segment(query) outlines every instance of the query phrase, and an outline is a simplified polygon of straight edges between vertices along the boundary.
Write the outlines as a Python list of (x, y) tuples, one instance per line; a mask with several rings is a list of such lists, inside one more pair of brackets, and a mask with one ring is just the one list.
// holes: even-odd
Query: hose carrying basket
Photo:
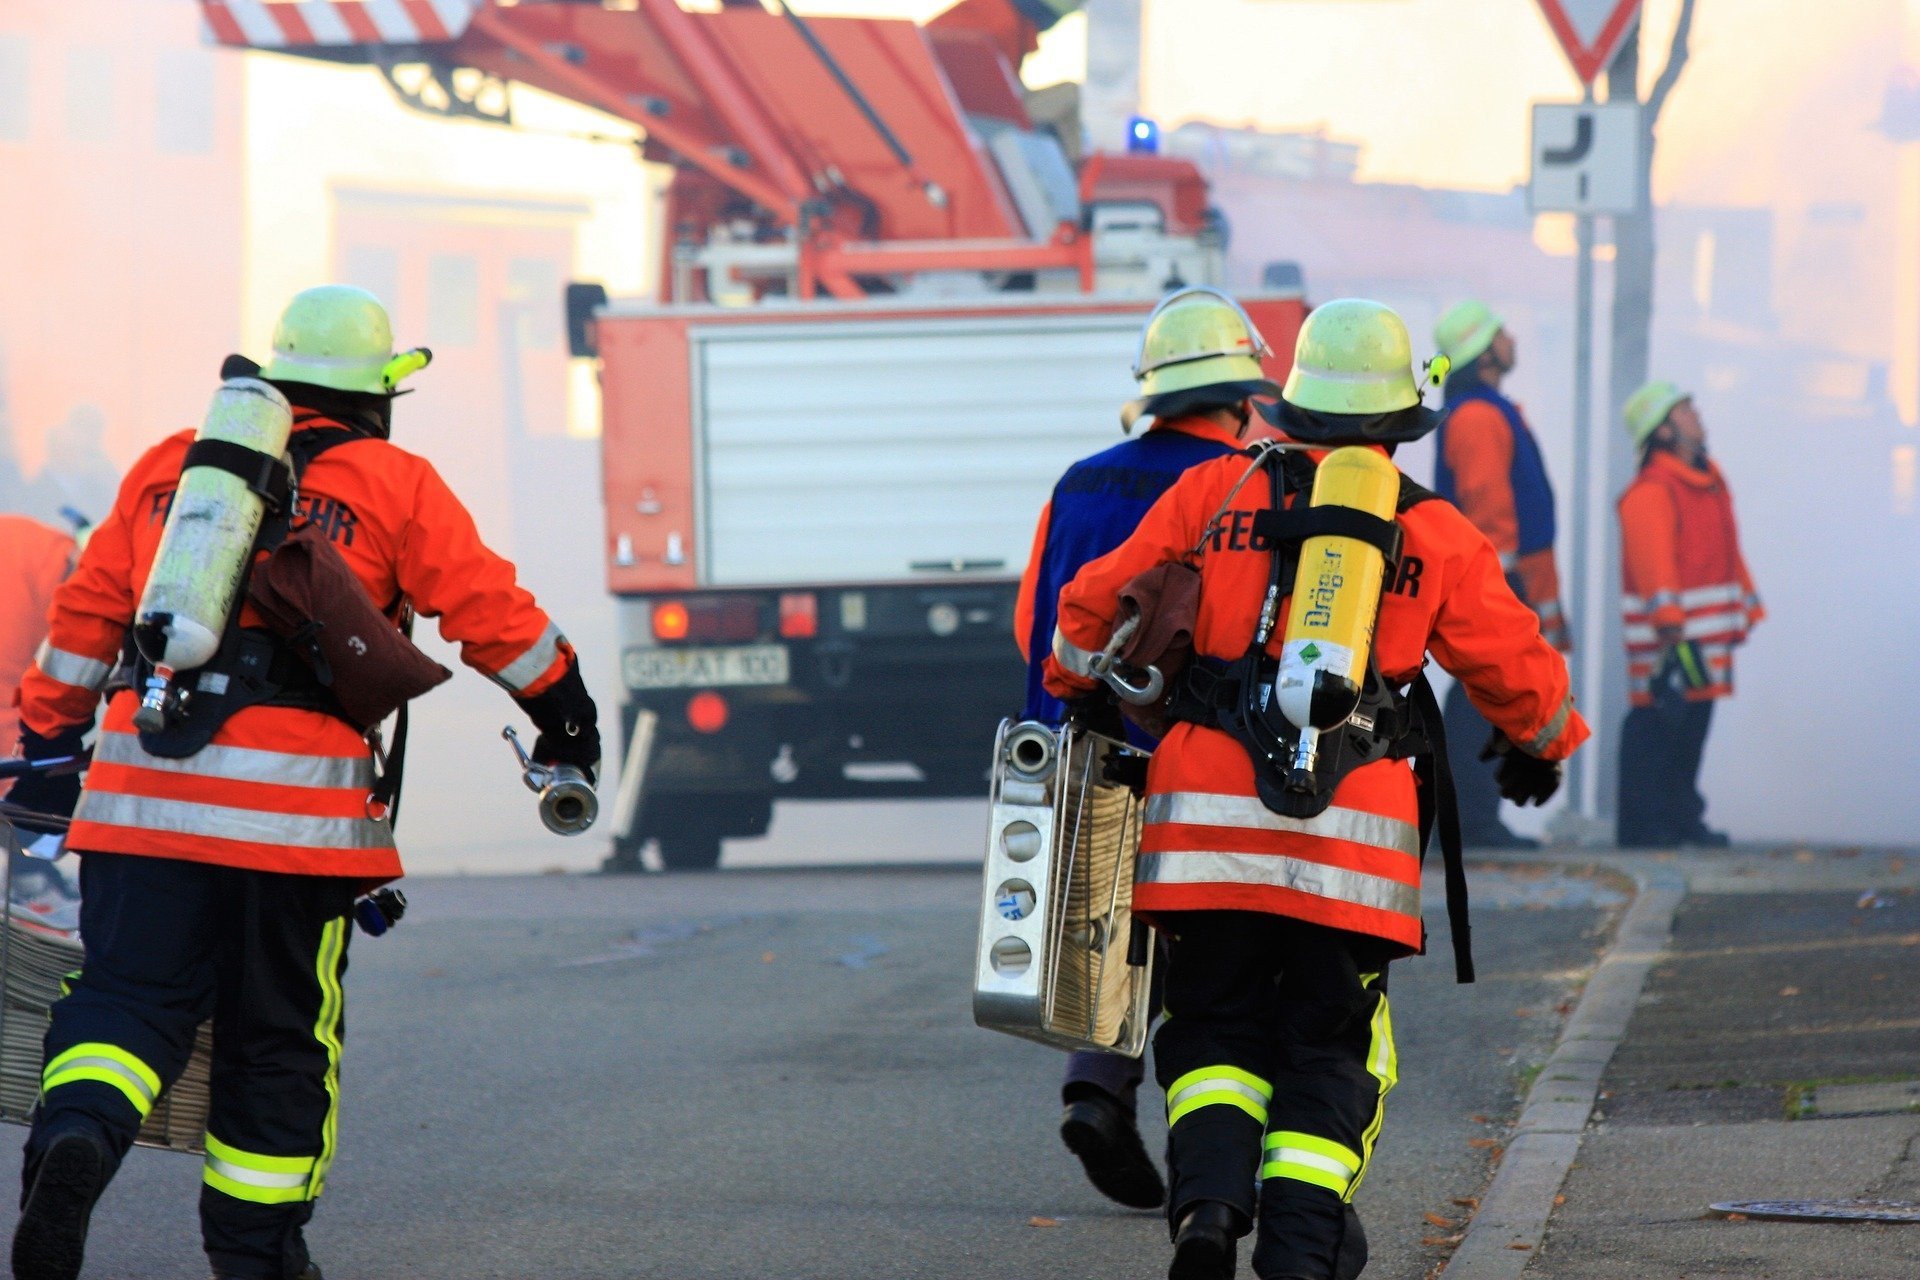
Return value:
[(975, 1021), (981, 1026), (1069, 1049), (1096, 1049), (1136, 1056), (1143, 1052), (1151, 1015), (1149, 999), (1153, 953), (1145, 926), (1132, 917), (1132, 895), (1145, 801), (1122, 778), (1129, 772), (1143, 776), (1146, 754), (1120, 741), (1070, 725), (1059, 730), (1034, 722), (1003, 721), (996, 742), (974, 996)]
[[(13, 869), (22, 852), (12, 824), (0, 816), (0, 837), (4, 837), (4, 867), (0, 874), (7, 910), (5, 926), (0, 932), (0, 1121), (29, 1124), (39, 1097), (44, 1061), (44, 1039), (53, 1005), (83, 965), (83, 948), (77, 933), (49, 928), (35, 921), (32, 913), (14, 900)], [(202, 1154), (209, 1104), (211, 1039), (210, 1022), (200, 1025), (193, 1054), (182, 1076), (160, 1095), (137, 1136), (141, 1145)]]

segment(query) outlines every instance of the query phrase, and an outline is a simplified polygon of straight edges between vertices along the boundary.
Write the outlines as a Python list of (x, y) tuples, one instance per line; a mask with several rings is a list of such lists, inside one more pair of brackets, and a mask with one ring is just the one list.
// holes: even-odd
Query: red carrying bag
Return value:
[(364, 731), (382, 722), (406, 703), (450, 679), (452, 672), (419, 649), (374, 602), (363, 584), (321, 529), (305, 524), (293, 530), (276, 549), (253, 566), (248, 587), (248, 600), (259, 613), (265, 627), (290, 645), (315, 671), (351, 722)]

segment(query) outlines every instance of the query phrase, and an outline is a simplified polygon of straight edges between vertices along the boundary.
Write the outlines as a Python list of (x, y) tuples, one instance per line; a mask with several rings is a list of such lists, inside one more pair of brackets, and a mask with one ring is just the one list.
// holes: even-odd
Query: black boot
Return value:
[(1116, 1100), (1103, 1092), (1090, 1092), (1065, 1106), (1060, 1132), (1064, 1143), (1080, 1160), (1090, 1181), (1102, 1194), (1123, 1205), (1139, 1209), (1159, 1208), (1166, 1198), (1164, 1183), (1141, 1139), (1134, 1116)]
[(1174, 1257), (1168, 1271), (1168, 1280), (1232, 1280), (1236, 1269), (1238, 1238), (1246, 1233), (1250, 1224), (1241, 1212), (1220, 1201), (1202, 1200), (1194, 1203), (1182, 1216), (1174, 1238)]
[(75, 1280), (80, 1275), (91, 1212), (109, 1178), (108, 1152), (90, 1133), (73, 1132), (54, 1139), (40, 1159), (32, 1184), (25, 1197), (12, 1248), (12, 1267), (15, 1280)]

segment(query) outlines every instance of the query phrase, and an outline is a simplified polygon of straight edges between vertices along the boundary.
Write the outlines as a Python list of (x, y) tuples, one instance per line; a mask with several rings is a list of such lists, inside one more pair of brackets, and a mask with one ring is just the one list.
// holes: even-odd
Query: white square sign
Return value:
[(1624, 214), (1638, 211), (1641, 202), (1639, 167), (1641, 140), (1638, 103), (1535, 103), (1532, 111), (1532, 163), (1528, 205), (1533, 212), (1568, 212), (1594, 214)]

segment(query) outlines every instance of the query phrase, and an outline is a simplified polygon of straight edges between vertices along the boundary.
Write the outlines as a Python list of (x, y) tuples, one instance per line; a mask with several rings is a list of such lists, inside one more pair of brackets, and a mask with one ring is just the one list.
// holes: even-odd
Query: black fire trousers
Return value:
[(42, 1156), (57, 1137), (79, 1130), (104, 1142), (115, 1170), (160, 1094), (186, 1068), (200, 1023), (212, 1018), (211, 1102), (200, 1208), (205, 1249), (216, 1274), (267, 1280), (296, 1276), (309, 1262), (302, 1233), (335, 1151), (347, 938), (356, 882), (339, 878), (275, 874), (152, 857), (83, 852), (81, 861), (83, 970), (51, 1012), (41, 1103), (26, 1147), (25, 1184), (30, 1187)]
[(1215, 1200), (1233, 1206), (1258, 1228), (1253, 1264), (1257, 1276), (1344, 1280), (1364, 1267), (1364, 1237), (1350, 1208), (1381, 1126), (1385, 1096), (1398, 1077), (1386, 990), (1386, 965), (1392, 945), (1352, 933), (1263, 913), (1208, 911), (1170, 914), (1158, 922), (1171, 935), (1166, 993), (1166, 1018), (1155, 1039), (1156, 1068), (1169, 1104), (1170, 1224), (1175, 1227), (1196, 1201)]
[(1700, 833), (1707, 802), (1698, 789), (1698, 778), (1715, 703), (1711, 700), (1691, 701), (1669, 693), (1657, 705), (1632, 707), (1623, 722), (1620, 746), (1617, 843), (1623, 847), (1669, 847)]
[(1478, 758), (1493, 732), (1491, 725), (1472, 704), (1462, 683), (1457, 681), (1450, 686), (1443, 701), (1442, 712), (1462, 834), (1465, 844), (1496, 843), (1507, 834), (1500, 812), (1501, 800), (1496, 779), (1497, 762)]

